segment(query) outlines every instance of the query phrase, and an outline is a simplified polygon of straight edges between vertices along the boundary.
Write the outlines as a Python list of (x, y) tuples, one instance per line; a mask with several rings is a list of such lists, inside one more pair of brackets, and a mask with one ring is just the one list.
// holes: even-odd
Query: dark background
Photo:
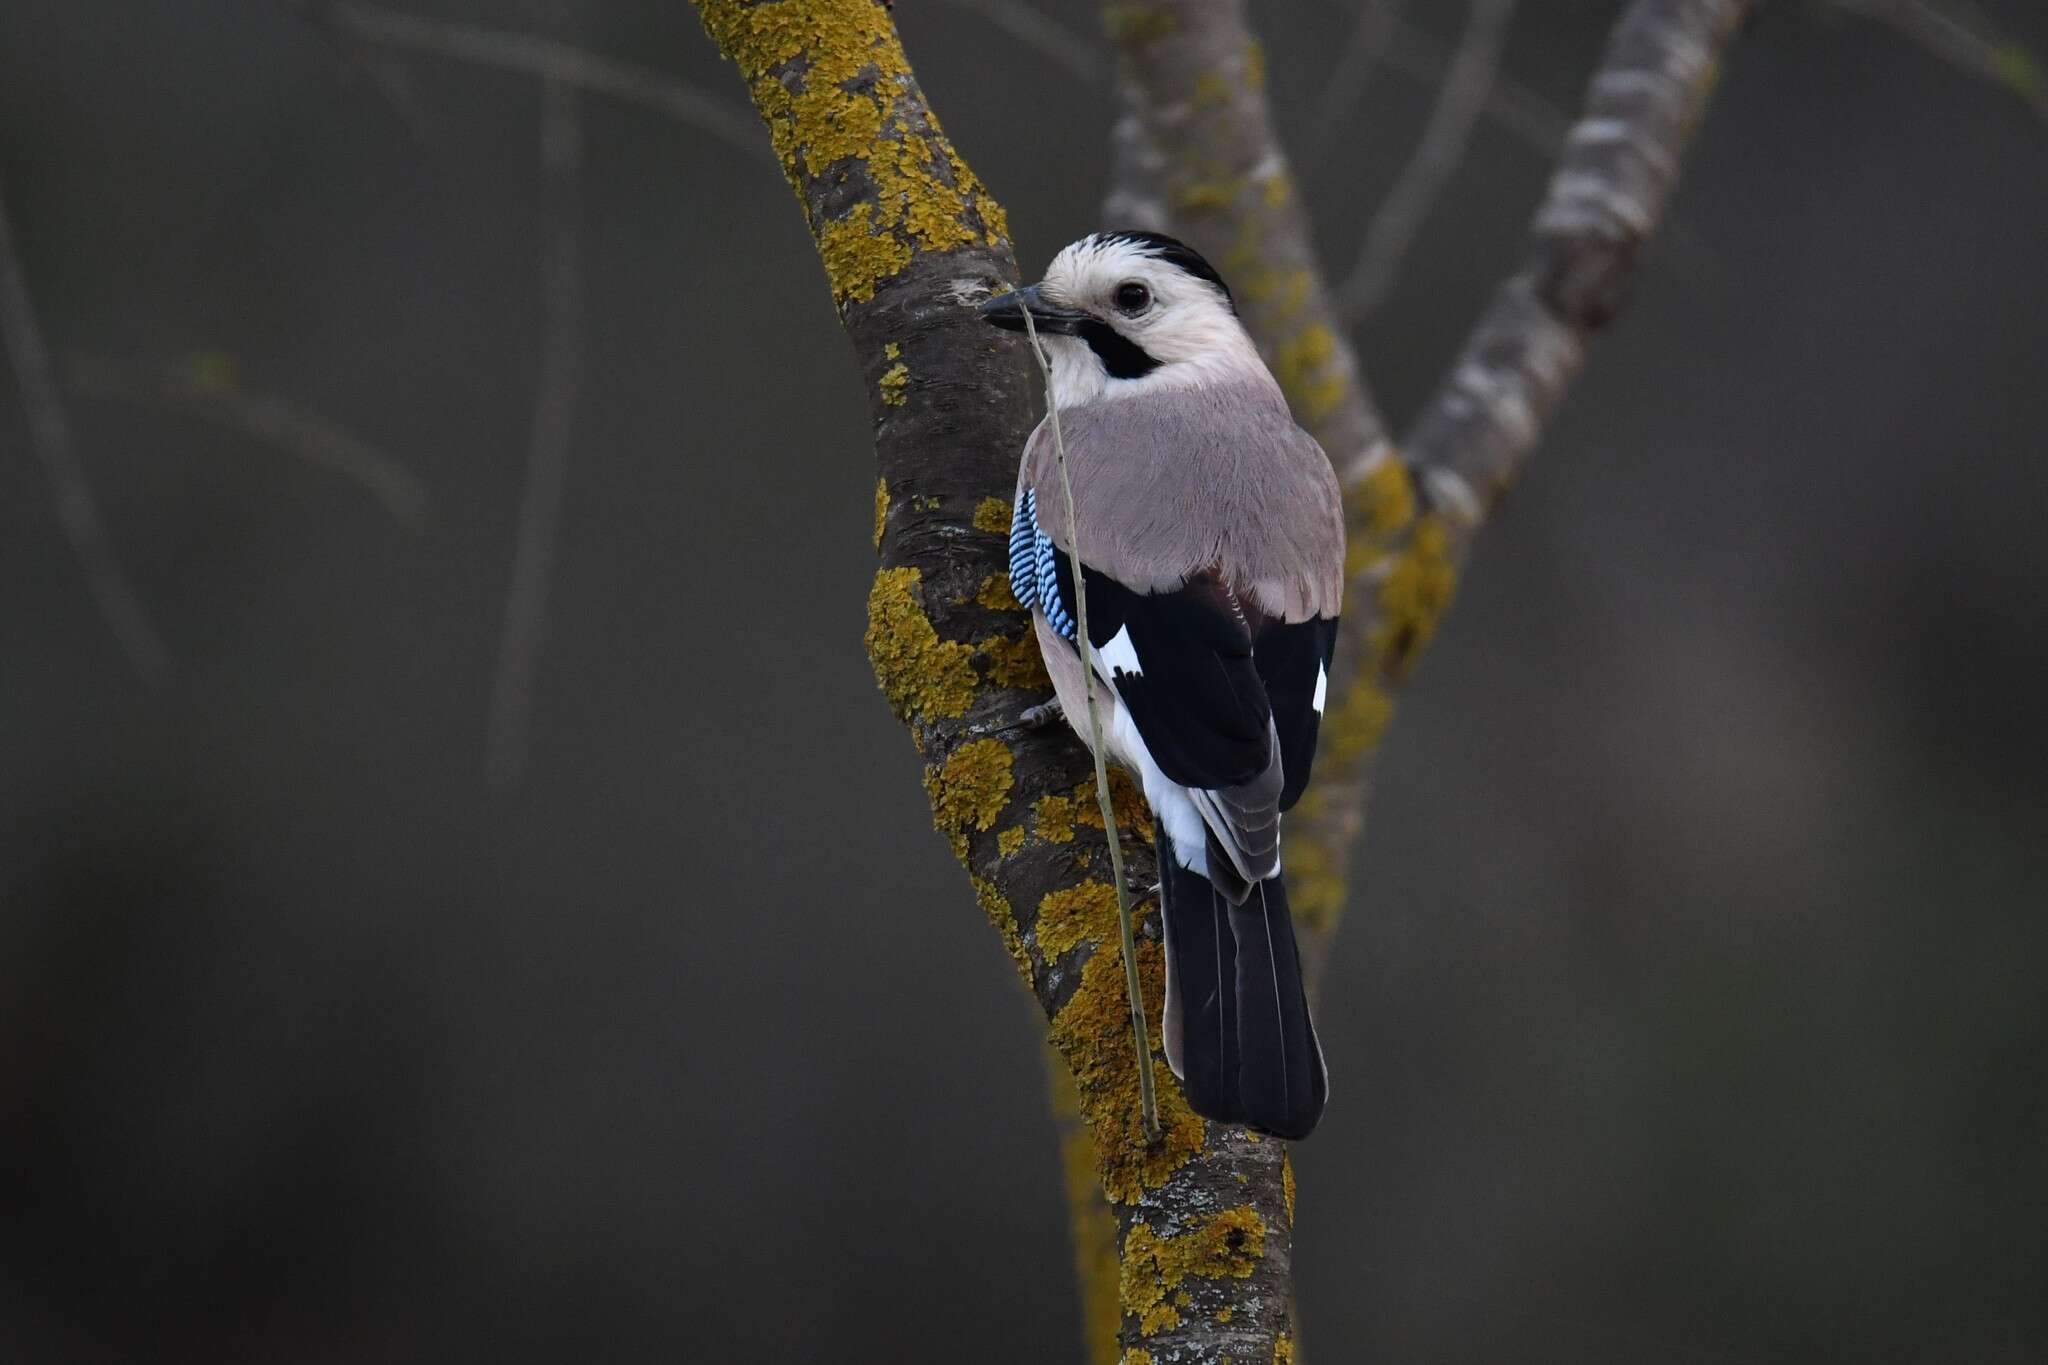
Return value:
[[(768, 164), (638, 108), (586, 98), (585, 315), (564, 523), (524, 784), (486, 790), (484, 735), (540, 350), (536, 81), (421, 55), (375, 64), (272, 0), (8, 0), (0, 6), (0, 178), (51, 346), (163, 369), (206, 361), (390, 451), (431, 490), (419, 527), (294, 454), (162, 407), (72, 397), (80, 450), (118, 550), (175, 656), (166, 685), (140, 687), (95, 612), (57, 525), (10, 374), (0, 382), (0, 1345), (10, 1360), (1079, 1360), (1039, 1023), (929, 820), (912, 749), (875, 690), (861, 649), (873, 468), (860, 385), (789, 192)], [(1316, 1361), (2028, 1361), (2048, 1358), (2048, 798), (2047, 125), (1885, 29), (1781, 2), (1740, 43), (1637, 294), (1490, 532), (1393, 732), (1321, 1011), (1336, 1090), (1327, 1123), (1300, 1151), (1299, 1292)], [(946, 128), (1009, 208), (1027, 271), (1096, 223), (1110, 101), (955, 6), (899, 0), (895, 13)], [(1515, 251), (1547, 166), (1486, 123), (1361, 351), (1395, 417), (1414, 411)], [(562, 38), (741, 96), (681, 0), (432, 0), (434, 13)], [(1426, 117), (1427, 90), (1383, 70), (1324, 162), (1299, 168), (1338, 273)], [(1307, 0), (1259, 6), (1282, 128), (1305, 146), (1345, 7)], [(1513, 30), (1513, 75), (1570, 107), (1617, 5), (1529, 0)], [(2048, 24), (2029, 0), (1986, 8), (2038, 52)], [(1464, 10), (1431, 0), (1410, 18), (1449, 38)], [(1092, 39), (1091, 6), (1048, 7)]]

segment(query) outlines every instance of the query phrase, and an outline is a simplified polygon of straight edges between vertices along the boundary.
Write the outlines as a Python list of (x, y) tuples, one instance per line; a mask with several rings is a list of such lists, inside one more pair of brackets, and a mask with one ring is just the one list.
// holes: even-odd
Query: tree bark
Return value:
[[(1019, 717), (1050, 694), (1027, 619), (1007, 590), (1009, 497), (1033, 410), (1034, 385), (1022, 345), (983, 325), (972, 305), (1017, 278), (1002, 212), (946, 139), (917, 85), (886, 8), (872, 0), (696, 0), (707, 30), (744, 79), (804, 215), (868, 387), (879, 469), (874, 522), (882, 563), (870, 596), (866, 641), (880, 686), (917, 745), (935, 818), (1045, 1016), (1094, 1146), (1094, 1173), (1117, 1213), (1118, 1299), (1126, 1339), (1165, 1360), (1272, 1360), (1286, 1337), (1289, 1233), (1281, 1144), (1201, 1121), (1159, 1061), (1162, 1140), (1148, 1144), (1140, 1126), (1135, 1065), (1107, 857), (1088, 761), (1064, 725), (1029, 727)], [(1153, 885), (1148, 816), (1133, 786), (1119, 777), (1116, 798), (1134, 887)], [(1147, 904), (1138, 956), (1148, 1011), (1157, 1018), (1164, 984), (1155, 906)]]

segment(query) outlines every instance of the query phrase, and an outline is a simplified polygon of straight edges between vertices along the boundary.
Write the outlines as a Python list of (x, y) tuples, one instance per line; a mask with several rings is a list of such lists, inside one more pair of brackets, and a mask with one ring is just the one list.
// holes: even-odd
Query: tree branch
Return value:
[(1091, 44), (1081, 40), (1072, 30), (1022, 0), (944, 0), (952, 7), (977, 14), (987, 23), (1009, 35), (1085, 86), (1100, 87), (1108, 67)]
[(145, 365), (119, 362), (104, 356), (72, 352), (66, 355), (65, 382), (73, 394), (89, 399), (149, 405), (207, 421), (352, 481), (376, 498), (397, 523), (416, 527), (424, 517), (430, 495), (421, 479), (394, 456), (284, 398), (242, 388), (228, 359), (200, 356), (172, 365)]
[(1315, 121), (1307, 146), (1310, 165), (1325, 161), (1344, 125), (1345, 120), (1366, 89), (1371, 76), (1385, 58), (1403, 29), (1408, 0), (1361, 0), (1353, 26), (1317, 99)]
[[(1585, 308), (1598, 280), (1618, 289), (1642, 241), (1658, 222), (1684, 140), (1704, 105), (1716, 59), (1749, 7), (1746, 0), (1635, 0), (1617, 26), (1536, 225), (1539, 267), (1512, 281), (1412, 438), (1432, 496), (1420, 497), (1410, 466), (1389, 447), (1359, 384), (1319, 402), (1287, 367), (1293, 317), (1248, 309), (1247, 322), (1288, 388), (1297, 416), (1330, 452), (1346, 489), (1348, 549), (1352, 575), (1318, 752), (1316, 780), (1288, 818), (1286, 840), (1290, 887), (1309, 979), (1316, 981), (1348, 892), (1349, 862), (1363, 826), (1369, 769), (1393, 712), (1395, 696), (1427, 644), (1455, 589), (1458, 568), (1483, 502), (1466, 480), (1486, 468), (1504, 476), (1535, 442), (1543, 419), (1581, 363), (1584, 338), (1619, 302), (1611, 292), (1604, 314)], [(1169, 229), (1222, 256), (1227, 277), (1258, 268), (1262, 217), (1242, 195), (1207, 195), (1198, 168), (1219, 160), (1197, 94), (1216, 89), (1212, 55), (1250, 44), (1238, 0), (1190, 0), (1143, 11), (1158, 18), (1142, 25), (1114, 7), (1109, 11), (1135, 121), (1159, 147), (1174, 147), (1157, 178), (1169, 188)], [(1498, 384), (1476, 390), (1462, 381), (1493, 372), (1495, 346), (1561, 335), (1564, 354), (1530, 343), (1513, 350), (1545, 388), (1540, 403), (1518, 390), (1510, 362)], [(1516, 303), (1550, 296), (1573, 301), (1569, 320), (1534, 332), (1509, 325), (1529, 317)], [(1582, 210), (1605, 202), (1630, 205), (1623, 233), (1606, 232)], [(1325, 321), (1330, 349), (1344, 373), (1357, 373), (1346, 341)], [(1329, 308), (1311, 261), (1298, 295)], [(1270, 140), (1270, 121), (1250, 121)]]
[(1714, 85), (1721, 51), (1750, 7), (1745, 0), (1636, 0), (1617, 25), (1532, 225), (1527, 258), (1482, 317), (1446, 381), (1415, 422), (1405, 446), (1443, 513), (1465, 528), (1476, 522), (1513, 476), (1540, 436), (1543, 424), (1583, 365), (1585, 342), (1620, 310), (1642, 248), (1660, 224), (1687, 143)]
[(44, 467), (58, 523), (71, 546), (99, 612), (138, 675), (146, 682), (156, 682), (168, 669), (168, 653), (120, 563), (104, 525), (94, 493), (76, 452), (72, 427), (58, 387), (53, 361), (40, 327), (15, 244), (11, 221), (0, 193), (0, 338), (10, 359), (30, 430), (31, 444)]
[(286, 0), (314, 23), (364, 43), (535, 76), (651, 110), (756, 158), (764, 154), (756, 128), (743, 109), (703, 92), (662, 71), (619, 60), (550, 39), (418, 15), (352, 0)]
[[(868, 0), (696, 0), (707, 30), (747, 84), (805, 218), (868, 386), (879, 473), (875, 523), (882, 564), (870, 595), (867, 643), (881, 688), (921, 752), (934, 815), (1045, 1016), (1093, 1139), (1095, 1173), (1117, 1210), (1121, 1306), (1127, 1340), (1157, 1347), (1191, 1319), (1211, 1323), (1230, 1305), (1233, 1329), (1214, 1338), (1240, 1359), (1271, 1359), (1285, 1324), (1288, 1218), (1281, 1185), (1282, 1145), (1199, 1120), (1173, 1083), (1159, 1092), (1163, 1140), (1148, 1145), (1140, 1129), (1137, 1074), (1101, 815), (1092, 808), (1088, 757), (1064, 726), (1025, 725), (1021, 714), (1050, 693), (1028, 620), (1007, 590), (1009, 501), (1033, 408), (1024, 348), (984, 325), (970, 306), (1017, 279), (1002, 212), (945, 138), (914, 77), (886, 7)], [(1116, 784), (1134, 886), (1153, 882), (1143, 800), (1121, 775)], [(1164, 981), (1156, 918), (1149, 904), (1137, 954), (1148, 1014), (1157, 1018)]]
[[(1483, 112), (1496, 126), (1545, 158), (1555, 155), (1569, 127), (1571, 116), (1531, 87), (1497, 68), (1487, 91)], [(1398, 25), (1383, 59), (1389, 69), (1411, 81), (1429, 88), (1437, 88), (1446, 78), (1455, 57), (1455, 48), (1425, 31), (1406, 23)]]
[(1467, 20), (1421, 140), (1371, 221), (1352, 271), (1337, 291), (1344, 321), (1356, 324), (1376, 310), (1394, 284), (1407, 251), (1462, 159), (1472, 131), (1492, 89), (1515, 7), (1515, 0), (1471, 0)]
[[(1748, 0), (1633, 0), (1617, 23), (1532, 227), (1529, 261), (1503, 287), (1404, 443), (1408, 461), (1388, 457), (1369, 464), (1351, 481), (1353, 578), (1342, 625), (1314, 786), (1288, 825), (1290, 875), (1311, 872), (1315, 903), (1333, 917), (1346, 896), (1348, 856), (1363, 825), (1370, 763), (1391, 719), (1395, 702), (1454, 594), (1461, 563), (1484, 512), (1537, 442), (1546, 420), (1583, 364), (1586, 341), (1617, 312), (1641, 247), (1659, 223), (1689, 135), (1703, 112), (1720, 56), (1750, 8)], [(1305, 943), (1303, 951), (1319, 956), (1327, 947), (1327, 934)]]
[(542, 190), (539, 288), (542, 344), (512, 566), (489, 707), (486, 747), (486, 780), (501, 786), (516, 782), (525, 768), (539, 656), (551, 590), (571, 445), (582, 330), (583, 292), (580, 235), (583, 135), (577, 90), (565, 81), (543, 80), (538, 160)]
[(2048, 122), (2048, 72), (2034, 55), (2018, 43), (1995, 33), (1974, 7), (1959, 2), (1933, 3), (1928, 0), (1833, 0), (1840, 9), (1886, 25), (1945, 62), (1981, 80), (2003, 87), (2027, 104), (2036, 117)]

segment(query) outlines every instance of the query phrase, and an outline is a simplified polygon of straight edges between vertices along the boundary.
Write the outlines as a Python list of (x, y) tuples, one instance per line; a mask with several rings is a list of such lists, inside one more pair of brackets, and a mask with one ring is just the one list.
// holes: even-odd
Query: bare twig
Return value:
[(2033, 54), (2013, 40), (1997, 33), (1990, 22), (1973, 6), (1958, 0), (1833, 0), (1840, 9), (1889, 26), (1940, 59), (1980, 79), (2005, 88), (2027, 104), (2036, 116), (2048, 122), (2048, 72)]
[(1441, 512), (1459, 526), (1473, 525), (1512, 477), (1541, 434), (1543, 423), (1583, 364), (1586, 341), (1618, 312), (1642, 248), (1659, 226), (1677, 178), (1682, 151), (1713, 87), (1719, 54), (1749, 7), (1747, 0), (1635, 0), (1617, 27), (1532, 225), (1529, 257), (1522, 269), (1502, 286), (1440, 389), (1421, 412), (1404, 445)]
[(1022, 0), (944, 0), (952, 7), (975, 13), (992, 26), (1003, 31), (1086, 86), (1100, 87), (1108, 76), (1108, 63), (1101, 58), (1094, 43)]
[[(1486, 95), (1484, 114), (1489, 121), (1546, 158), (1555, 155), (1571, 123), (1570, 113), (1506, 71), (1497, 69)], [(1383, 59), (1387, 68), (1406, 79), (1433, 89), (1444, 80), (1456, 53), (1452, 45), (1411, 24), (1398, 24)]]
[(77, 455), (72, 428), (59, 391), (52, 358), (38, 321), (15, 243), (11, 222), (0, 192), (0, 335), (10, 358), (35, 449), (50, 485), (56, 517), (82, 570), (91, 595), (107, 625), (138, 674), (147, 682), (157, 681), (168, 669), (168, 652), (120, 563), (105, 528), (96, 498)]
[(1473, 127), (1491, 89), (1514, 12), (1515, 0), (1472, 0), (1456, 52), (1420, 142), (1370, 224), (1354, 269), (1336, 292), (1345, 320), (1354, 324), (1373, 313), (1391, 289), (1410, 245), (1463, 157)]
[(527, 469), (516, 535), (515, 554), (492, 693), (487, 749), (487, 777), (499, 786), (516, 782), (525, 768), (537, 666), (549, 600), (570, 451), (582, 327), (582, 279), (579, 236), (582, 129), (576, 88), (552, 77), (544, 82), (539, 156), (545, 204), (540, 289), (543, 312), (543, 344), (537, 381)]
[(69, 353), (64, 367), (67, 386), (80, 397), (161, 407), (216, 424), (352, 481), (371, 493), (401, 524), (418, 525), (429, 501), (424, 483), (395, 457), (285, 398), (243, 389), (228, 368), (199, 362), (170, 366), (143, 366), (92, 354)]
[(360, 77), (382, 98), (416, 142), (424, 144), (429, 140), (429, 120), (402, 60), (388, 53), (365, 51), (366, 45), (346, 35), (322, 12), (328, 0), (274, 0), (278, 4), (305, 19), (334, 54), (346, 77)]
[(701, 91), (664, 72), (609, 57), (554, 40), (416, 15), (350, 0), (298, 0), (309, 17), (367, 43), (536, 76), (647, 109), (714, 137), (755, 159), (771, 155), (760, 139), (758, 121), (742, 108)]
[(1054, 400), (1052, 364), (1037, 334), (1032, 313), (1026, 308), (1019, 310), (1044, 385), (1046, 409), (1065, 506), (1069, 542), (1075, 554), (1072, 579), (1076, 602), (1076, 635), (1081, 664), (1097, 799), (1106, 832), (1117, 908), (1120, 941), (1138, 1073), (1142, 1125), (1148, 1141), (1157, 1142), (1162, 1134), (1158, 1116), (1153, 1065), (1138, 964), (1129, 887), (1122, 857), (1120, 833), (1107, 770), (1101, 720), (1095, 697), (1096, 666), (1099, 660), (1090, 635), (1085, 577), (1079, 557), (1080, 540), (1058, 406)]
[(1372, 75), (1403, 28), (1408, 0), (1362, 0), (1355, 22), (1317, 100), (1313, 130), (1307, 144), (1307, 162), (1319, 165), (1335, 144), (1345, 120), (1363, 94)]

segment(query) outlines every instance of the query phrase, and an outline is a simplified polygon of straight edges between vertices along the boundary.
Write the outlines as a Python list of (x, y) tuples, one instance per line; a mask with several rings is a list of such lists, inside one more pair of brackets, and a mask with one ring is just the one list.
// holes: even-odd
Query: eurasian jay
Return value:
[(1063, 712), (1085, 745), (1090, 735), (1074, 590), (1077, 563), (1085, 586), (1096, 699), (1106, 753), (1135, 773), (1154, 814), (1166, 956), (1163, 1038), (1167, 1059), (1197, 1113), (1293, 1139), (1307, 1136), (1324, 1110), (1328, 1077), (1307, 1002), (1281, 867), (1281, 820), (1306, 788), (1325, 696), (1343, 585), (1344, 537), (1339, 489), (1325, 452), (1299, 425), (1238, 317), (1228, 287), (1205, 258), (1175, 239), (1147, 232), (1096, 233), (1060, 251), (1040, 284), (990, 299), (980, 309), (990, 324), (1021, 332), (1027, 309), (1046, 350), (1074, 502), (1072, 536), (1049, 418), (1027, 440), (1017, 486), (1010, 546), (1011, 587), (1028, 610)]

